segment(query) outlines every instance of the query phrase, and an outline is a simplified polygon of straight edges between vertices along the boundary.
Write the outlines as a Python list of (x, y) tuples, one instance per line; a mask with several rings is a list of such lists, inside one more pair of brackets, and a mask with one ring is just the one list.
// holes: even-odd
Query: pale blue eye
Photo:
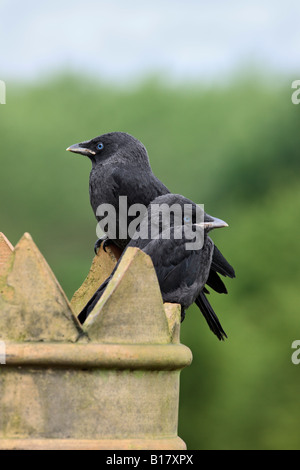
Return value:
[(101, 142), (97, 144), (97, 148), (98, 150), (102, 150), (104, 147), (103, 143)]

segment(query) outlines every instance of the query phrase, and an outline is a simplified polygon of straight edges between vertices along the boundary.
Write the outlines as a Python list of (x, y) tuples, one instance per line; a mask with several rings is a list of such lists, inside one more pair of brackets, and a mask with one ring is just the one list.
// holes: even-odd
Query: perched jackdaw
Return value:
[[(181, 320), (185, 318), (185, 311), (194, 301), (201, 310), (210, 328), (221, 341), (226, 335), (216, 315), (207, 302), (204, 293), (206, 291), (205, 286), (209, 277), (214, 249), (214, 244), (207, 234), (211, 229), (228, 226), (225, 222), (210, 216), (194, 203), (183, 196), (169, 193), (155, 199), (149, 206), (135, 234), (127, 246), (139, 248), (151, 257), (157, 276), (164, 302), (177, 303), (181, 305)], [(78, 317), (82, 324), (99, 300), (121, 261), (122, 255), (113, 272), (99, 288), (80, 313)], [(181, 210), (167, 220), (166, 225), (160, 216), (163, 205), (174, 208), (176, 204)], [(154, 230), (157, 238), (150, 238)], [(194, 243), (193, 247), (188, 247), (188, 243)], [(186, 207), (190, 209), (187, 214)], [(203, 304), (206, 308), (201, 308)]]
[[(155, 198), (171, 193), (164, 184), (153, 174), (146, 149), (142, 143), (134, 137), (128, 134), (120, 132), (112, 132), (71, 146), (66, 150), (86, 156), (92, 161), (92, 169), (90, 175), (89, 189), (91, 205), (98, 221), (102, 221), (102, 217), (97, 216), (97, 208), (104, 204), (111, 204), (116, 210), (116, 232), (111, 236), (110, 231), (107, 232), (108, 237), (98, 240), (95, 245), (96, 251), (104, 240), (104, 246), (112, 242), (123, 250), (130, 241), (131, 237), (119, 238), (119, 229), (123, 222), (118, 219), (120, 211), (119, 202), (121, 196), (126, 196), (128, 208), (134, 204), (141, 204), (147, 207)], [(227, 261), (215, 245), (214, 246), (209, 274), (206, 284), (219, 293), (227, 293), (227, 289), (217, 273), (231, 278), (235, 277), (234, 269)], [(213, 311), (204, 293), (206, 289), (195, 301), (205, 317), (211, 315)], [(127, 221), (128, 226), (135, 217), (128, 217)]]

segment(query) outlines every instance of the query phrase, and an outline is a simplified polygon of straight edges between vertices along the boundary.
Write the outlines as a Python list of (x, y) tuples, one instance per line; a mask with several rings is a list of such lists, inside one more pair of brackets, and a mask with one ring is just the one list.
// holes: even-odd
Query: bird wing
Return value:
[[(174, 291), (178, 288), (183, 286), (191, 287), (197, 278), (198, 284), (197, 295), (195, 302), (203, 315), (211, 331), (217, 336), (219, 340), (224, 340), (227, 336), (217, 316), (206, 297), (207, 290), (204, 286), (205, 282), (209, 285), (212, 284), (217, 292), (223, 292), (227, 289), (215, 271), (210, 270), (209, 278), (210, 280), (209, 284), (206, 280), (205, 269), (203, 272), (199, 267), (199, 253), (197, 256), (195, 252), (184, 250), (185, 257), (175, 264), (170, 264), (166, 266), (163, 265), (158, 274), (158, 278), (162, 292), (166, 294)], [(202, 264), (206, 262), (204, 255)]]
[[(218, 274), (220, 274), (226, 277), (235, 278), (235, 272), (232, 266), (228, 262), (216, 246), (214, 244), (214, 248), (212, 260), (210, 272), (207, 281), (207, 285), (219, 293), (223, 293), (227, 294), (228, 293), (225, 285), (221, 279)], [(209, 293), (208, 291), (205, 293)]]
[(167, 293), (175, 290), (183, 284), (189, 288), (195, 281), (196, 276), (198, 275), (199, 269), (196, 264), (192, 260), (192, 255), (189, 255), (175, 265), (171, 264), (168, 266), (163, 266), (159, 280), (160, 285), (163, 292)]
[(206, 284), (218, 293), (223, 293), (227, 294), (228, 293), (227, 289), (225, 285), (221, 279), (216, 271), (211, 268), (210, 271)]
[(144, 251), (151, 256), (157, 275), (162, 292), (166, 294), (175, 291), (180, 287), (190, 287), (196, 282), (201, 289), (201, 284), (204, 284), (208, 275), (208, 271), (211, 260), (210, 252), (211, 248), (210, 243), (200, 251), (186, 250), (185, 245), (186, 240), (183, 237), (182, 239), (170, 240), (163, 239), (153, 240), (144, 248)]
[(217, 247), (214, 244), (214, 249), (211, 267), (213, 270), (226, 277), (227, 276), (231, 278), (235, 278), (235, 273), (234, 269), (228, 262)]

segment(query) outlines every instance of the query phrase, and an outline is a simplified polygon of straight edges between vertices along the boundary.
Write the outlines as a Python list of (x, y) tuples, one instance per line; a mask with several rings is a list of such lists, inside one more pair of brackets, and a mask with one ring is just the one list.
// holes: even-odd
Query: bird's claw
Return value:
[(107, 238), (108, 239), (104, 240), (103, 245), (103, 249), (106, 253), (106, 247), (114, 243), (113, 242), (113, 241)]
[(94, 246), (94, 251), (97, 256), (99, 250), (102, 244), (103, 248), (103, 249), (106, 253), (106, 248), (113, 243), (112, 239), (111, 241), (106, 235), (101, 238), (97, 240)]
[(107, 238), (107, 236), (104, 236), (100, 238), (95, 242), (94, 249), (95, 254), (97, 255), (100, 248), (102, 244), (103, 243), (104, 243)]

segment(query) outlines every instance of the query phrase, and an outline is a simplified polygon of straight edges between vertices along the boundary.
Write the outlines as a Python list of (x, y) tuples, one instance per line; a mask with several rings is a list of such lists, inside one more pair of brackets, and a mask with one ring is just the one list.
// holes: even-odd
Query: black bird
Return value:
[[(95, 215), (98, 221), (102, 220), (97, 214), (97, 208), (103, 204), (111, 204), (119, 215), (119, 196), (127, 196), (127, 206), (129, 207), (137, 203), (144, 205), (146, 209), (151, 201), (159, 196), (170, 192), (163, 184), (160, 180), (156, 178), (152, 171), (146, 149), (142, 143), (131, 135), (120, 132), (112, 132), (95, 138), (91, 140), (70, 146), (67, 150), (72, 152), (81, 154), (89, 157), (92, 163), (92, 169), (90, 175), (89, 186), (90, 202)], [(130, 236), (123, 239), (118, 238), (119, 230), (119, 221), (117, 218), (117, 237), (111, 237), (108, 230), (108, 238), (123, 250), (130, 241)], [(95, 248), (99, 248), (101, 244), (102, 239), (96, 242)], [(128, 217), (128, 225), (133, 219), (133, 217)]]
[[(181, 321), (185, 316), (185, 311), (194, 301), (201, 310), (211, 330), (221, 340), (227, 337), (215, 313), (206, 301), (205, 293), (205, 285), (209, 279), (214, 248), (214, 242), (208, 237), (208, 233), (211, 229), (228, 226), (225, 222), (210, 216), (194, 203), (181, 195), (168, 194), (156, 198), (149, 206), (138, 228), (138, 234), (144, 229), (143, 238), (132, 238), (127, 247), (136, 247), (142, 250), (151, 257), (157, 276), (164, 302), (177, 303), (181, 305)], [(115, 272), (122, 258), (121, 257), (111, 275), (98, 289), (78, 316), (79, 320), (83, 323), (98, 301)], [(181, 210), (177, 219), (173, 212), (166, 222), (170, 222), (170, 228), (163, 223), (159, 216), (163, 203), (170, 207), (176, 203)], [(198, 231), (198, 246), (194, 245), (193, 249), (187, 249), (187, 245), (195, 235)], [(157, 230), (157, 238), (151, 239), (152, 229)], [(192, 210), (186, 216), (185, 205), (189, 205)], [(188, 235), (185, 231), (188, 225), (194, 231)], [(197, 220), (197, 210), (202, 213), (202, 218)], [(222, 282), (216, 273), (220, 286)]]
[[(111, 204), (119, 215), (119, 196), (126, 196), (128, 208), (137, 203), (143, 204), (146, 208), (157, 197), (170, 193), (166, 186), (153, 174), (146, 149), (142, 143), (134, 137), (126, 133), (118, 132), (112, 132), (92, 139), (92, 140), (72, 145), (66, 150), (86, 156), (92, 161), (89, 185), (90, 201), (97, 220), (102, 220), (97, 215), (97, 208), (103, 204)], [(207, 281), (207, 285), (219, 293), (227, 293), (227, 289), (217, 273), (233, 278), (236, 276), (233, 267), (229, 264), (220, 251), (214, 246), (210, 272)], [(108, 237), (98, 240), (95, 245), (96, 250), (104, 239), (104, 245), (112, 241), (123, 250), (130, 241), (129, 235), (122, 240), (118, 235), (120, 221), (116, 219), (117, 227), (116, 236), (111, 236), (108, 230)], [(204, 315), (208, 315), (213, 310), (204, 294), (194, 300)], [(128, 225), (133, 218), (128, 217)]]

